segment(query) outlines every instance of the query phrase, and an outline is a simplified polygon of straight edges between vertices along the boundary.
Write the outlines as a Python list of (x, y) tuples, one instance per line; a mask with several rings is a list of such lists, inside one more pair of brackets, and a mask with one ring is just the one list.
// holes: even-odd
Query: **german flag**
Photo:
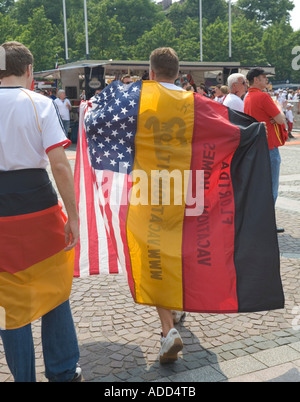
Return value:
[[(99, 204), (107, 236), (107, 244), (112, 244), (120, 265), (127, 274), (129, 286), (134, 300), (138, 303), (163, 307), (168, 309), (207, 313), (226, 313), (249, 312), (282, 308), (285, 304), (280, 275), (280, 263), (271, 180), (269, 153), (264, 125), (244, 114), (236, 112), (193, 92), (170, 90), (156, 82), (146, 81), (124, 86), (119, 82), (114, 82), (89, 103), (80, 107), (86, 114), (81, 129), (80, 140), (89, 154), (76, 162), (83, 163), (84, 179), (84, 183), (90, 183), (90, 188), (86, 188), (86, 207), (81, 202), (81, 230), (89, 225), (83, 225), (84, 218), (90, 223), (90, 205), (94, 205), (93, 217), (98, 215)], [(76, 174), (77, 189), (83, 189), (80, 179)], [(96, 239), (95, 231), (89, 230), (89, 237)], [(77, 250), (81, 257), (84, 252), (83, 246)], [(104, 262), (98, 268), (105, 272)]]
[(64, 252), (65, 245), (64, 226), (66, 219), (46, 171), (42, 169), (28, 169), (15, 171), (0, 172), (0, 247), (1, 251), (0, 260), (0, 300), (1, 318), (0, 327), (4, 329), (13, 329), (21, 327), (39, 318), (68, 299), (71, 291), (74, 263), (74, 252)]

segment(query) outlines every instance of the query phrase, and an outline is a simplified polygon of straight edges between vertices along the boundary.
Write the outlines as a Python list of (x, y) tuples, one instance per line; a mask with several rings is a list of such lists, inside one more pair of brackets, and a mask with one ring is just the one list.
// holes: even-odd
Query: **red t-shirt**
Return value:
[(270, 119), (276, 117), (280, 112), (280, 111), (273, 100), (269, 94), (264, 92), (257, 88), (250, 88), (244, 102), (244, 109), (245, 113), (253, 117), (260, 122), (265, 122), (267, 126), (267, 137), (268, 141), (269, 149), (273, 149), (275, 147), (276, 133), (273, 125), (270, 121)]

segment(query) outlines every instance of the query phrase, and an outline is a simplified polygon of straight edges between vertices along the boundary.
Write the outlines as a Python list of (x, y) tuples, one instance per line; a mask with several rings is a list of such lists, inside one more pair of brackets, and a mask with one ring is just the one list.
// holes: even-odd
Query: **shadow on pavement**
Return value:
[(181, 323), (176, 325), (182, 337), (184, 343), (184, 347), (177, 361), (171, 364), (160, 365), (158, 358), (151, 364), (147, 364), (146, 357), (140, 347), (135, 344), (129, 344), (102, 342), (87, 343), (80, 346), (80, 364), (82, 368), (85, 381), (90, 382), (167, 382), (171, 381), (178, 382), (211, 382), (226, 381), (226, 377), (219, 367), (217, 357), (215, 354), (201, 346), (199, 339)]

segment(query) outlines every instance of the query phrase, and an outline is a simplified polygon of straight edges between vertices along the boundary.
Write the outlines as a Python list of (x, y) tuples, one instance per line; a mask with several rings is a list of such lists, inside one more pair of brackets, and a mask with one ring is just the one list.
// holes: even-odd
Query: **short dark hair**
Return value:
[(33, 55), (27, 47), (20, 43), (15, 41), (10, 41), (12, 42), (7, 42), (1, 45), (5, 52), (5, 60), (6, 70), (0, 70), (0, 79), (14, 75), (19, 77), (24, 75), (29, 65), (33, 65)]
[(158, 48), (153, 51), (150, 56), (150, 67), (154, 72), (158, 78), (166, 78), (175, 81), (178, 75), (179, 69), (179, 60), (176, 52), (172, 48), (166, 47), (161, 47), (163, 48)]
[(263, 68), (257, 67), (252, 69), (247, 73), (247, 77), (246, 77), (250, 84), (250, 85), (253, 84), (254, 80), (254, 78), (259, 76), (261, 75), (265, 75), (267, 74), (265, 70)]

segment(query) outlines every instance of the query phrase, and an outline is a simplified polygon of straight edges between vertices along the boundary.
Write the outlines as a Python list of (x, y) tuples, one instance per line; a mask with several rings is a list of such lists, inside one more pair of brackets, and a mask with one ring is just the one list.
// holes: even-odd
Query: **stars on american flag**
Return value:
[(129, 85), (125, 85), (118, 81), (114, 81), (89, 102), (92, 103), (85, 115), (85, 127), (90, 155), (92, 164), (95, 169), (110, 170), (117, 172), (131, 171), (133, 167), (134, 156), (135, 150), (134, 143), (137, 126), (137, 118), (140, 93), (142, 82), (140, 81)]

